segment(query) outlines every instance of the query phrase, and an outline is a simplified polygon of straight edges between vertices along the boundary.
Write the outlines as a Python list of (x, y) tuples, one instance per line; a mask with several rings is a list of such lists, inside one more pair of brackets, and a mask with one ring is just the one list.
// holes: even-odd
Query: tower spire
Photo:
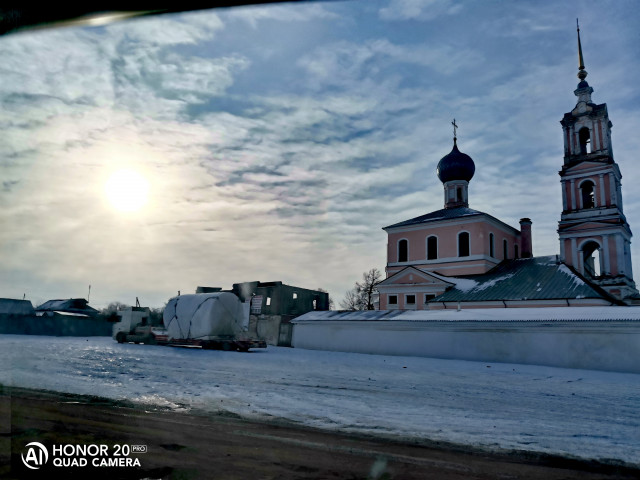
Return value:
[(582, 50), (580, 36), (580, 32), (578, 19), (576, 19), (577, 29), (578, 48), (579, 62), (579, 69), (578, 78), (583, 82), (587, 75), (587, 73), (585, 69)]

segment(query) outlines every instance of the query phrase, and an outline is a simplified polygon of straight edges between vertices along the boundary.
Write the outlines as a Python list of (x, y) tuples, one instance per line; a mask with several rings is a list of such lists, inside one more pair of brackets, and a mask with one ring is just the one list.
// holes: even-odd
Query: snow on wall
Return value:
[[(313, 312), (294, 320), (293, 346), (300, 348), (376, 354), (414, 356), (450, 359), (515, 363), (624, 372), (640, 373), (640, 307), (584, 307), (579, 308), (513, 309), (498, 309), (450, 311), (426, 311), (404, 312), (385, 318), (385, 312), (354, 312), (331, 315), (340, 312)], [(547, 319), (542, 318), (548, 310)]]

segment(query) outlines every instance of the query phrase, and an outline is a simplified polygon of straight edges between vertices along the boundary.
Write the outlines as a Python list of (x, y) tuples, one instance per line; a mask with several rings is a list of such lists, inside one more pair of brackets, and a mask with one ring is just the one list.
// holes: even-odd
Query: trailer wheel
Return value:
[(238, 346), (237, 349), (240, 352), (247, 352), (249, 351), (249, 347), (245, 346)]
[(126, 334), (123, 332), (118, 332), (116, 336), (116, 341), (119, 343), (124, 343), (126, 339)]
[(232, 347), (230, 343), (228, 342), (223, 342), (222, 346), (222, 350), (225, 351), (231, 351), (232, 349)]

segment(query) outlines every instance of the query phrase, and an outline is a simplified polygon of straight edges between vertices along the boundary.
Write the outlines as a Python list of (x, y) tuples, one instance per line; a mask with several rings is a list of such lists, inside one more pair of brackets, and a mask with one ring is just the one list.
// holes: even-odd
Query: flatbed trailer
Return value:
[(143, 307), (129, 307), (117, 313), (121, 320), (113, 325), (113, 338), (120, 343), (129, 343), (200, 348), (204, 349), (246, 352), (253, 348), (267, 348), (266, 341), (251, 337), (248, 332), (249, 314), (249, 304), (243, 304), (235, 294), (227, 292), (216, 292), (204, 294), (187, 294), (170, 299), (163, 313), (163, 324), (151, 323), (150, 309)]
[(267, 344), (264, 340), (260, 340), (245, 338), (223, 337), (207, 337), (200, 339), (188, 338), (190, 339), (181, 339), (169, 338), (165, 329), (151, 326), (137, 326), (133, 332), (127, 333), (123, 331), (117, 333), (116, 340), (119, 343), (130, 343), (179, 347), (197, 347), (209, 350), (237, 351), (246, 352), (253, 348), (267, 348)]

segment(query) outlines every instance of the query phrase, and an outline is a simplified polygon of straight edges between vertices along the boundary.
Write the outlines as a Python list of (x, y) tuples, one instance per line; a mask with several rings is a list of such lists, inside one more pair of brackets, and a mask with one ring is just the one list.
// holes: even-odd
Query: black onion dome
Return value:
[(475, 165), (471, 157), (459, 151), (457, 147), (456, 141), (454, 138), (454, 145), (452, 151), (440, 160), (437, 167), (437, 175), (441, 182), (444, 183), (454, 180), (461, 180), (470, 181), (475, 172)]

